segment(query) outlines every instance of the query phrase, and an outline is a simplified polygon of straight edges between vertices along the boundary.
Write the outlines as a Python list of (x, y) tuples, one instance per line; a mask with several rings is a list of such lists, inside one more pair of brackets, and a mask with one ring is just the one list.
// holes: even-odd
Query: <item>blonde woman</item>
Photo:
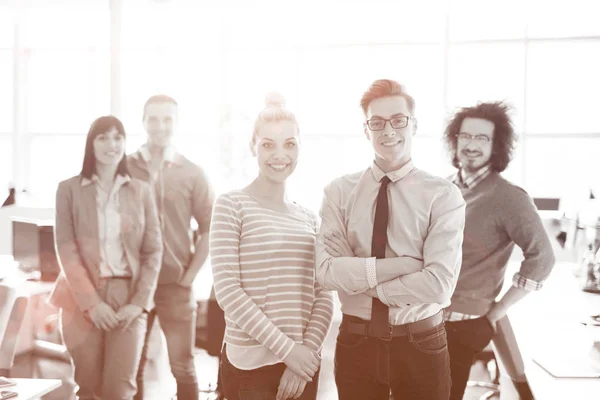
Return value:
[(267, 95), (266, 106), (256, 118), (250, 149), (258, 164), (259, 174), (247, 187), (221, 195), (215, 203), (211, 225), (210, 248), (216, 297), (225, 314), (226, 327), (220, 372), (223, 393), (228, 400), (259, 399), (316, 399), (321, 348), (331, 323), (333, 309), (331, 293), (322, 290), (315, 279), (315, 238), (318, 223), (316, 215), (287, 198), (286, 181), (295, 169), (298, 160), (300, 143), (298, 125), (294, 114), (284, 107), (284, 100), (279, 94)]
[(61, 309), (61, 333), (72, 360), (80, 400), (100, 399), (131, 400), (136, 392), (136, 376), (145, 335), (147, 314), (155, 291), (162, 255), (162, 242), (157, 212), (151, 188), (146, 183), (130, 178), (125, 159), (125, 133), (122, 123), (112, 115), (95, 120), (88, 133), (81, 173), (60, 183), (57, 190), (55, 236), (57, 253), (61, 272), (49, 301)]

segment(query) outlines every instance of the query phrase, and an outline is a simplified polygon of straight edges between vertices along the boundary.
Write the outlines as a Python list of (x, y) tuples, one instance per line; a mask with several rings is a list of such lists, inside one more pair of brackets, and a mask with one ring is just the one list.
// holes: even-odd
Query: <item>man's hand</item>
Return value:
[(325, 244), (327, 247), (327, 251), (331, 256), (336, 257), (354, 257), (354, 253), (349, 242), (348, 241), (345, 236), (338, 232), (334, 231), (335, 232), (325, 234)]
[(87, 314), (95, 327), (104, 331), (109, 331), (115, 329), (119, 324), (119, 320), (116, 314), (112, 308), (106, 303), (102, 302), (97, 305), (89, 310)]
[(495, 331), (496, 329), (496, 323), (505, 316), (506, 316), (507, 311), (503, 306), (502, 304), (498, 302), (493, 302), (492, 306), (488, 312), (485, 316), (490, 322)]
[(120, 323), (121, 330), (125, 330), (129, 327), (132, 322), (142, 314), (143, 310), (142, 308), (136, 305), (131, 304), (127, 304), (119, 309), (118, 314), (117, 312), (117, 317)]
[(276, 400), (286, 400), (291, 398), (295, 399), (299, 398), (302, 394), (305, 388), (307, 382), (301, 378), (296, 374), (288, 367), (285, 370), (280, 380)]

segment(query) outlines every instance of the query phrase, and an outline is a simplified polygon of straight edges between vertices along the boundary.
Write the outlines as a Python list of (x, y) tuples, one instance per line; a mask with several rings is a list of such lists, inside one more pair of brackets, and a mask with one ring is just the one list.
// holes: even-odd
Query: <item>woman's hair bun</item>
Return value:
[(266, 107), (279, 107), (283, 108), (285, 105), (285, 98), (280, 93), (276, 92), (269, 92), (265, 97), (265, 103)]

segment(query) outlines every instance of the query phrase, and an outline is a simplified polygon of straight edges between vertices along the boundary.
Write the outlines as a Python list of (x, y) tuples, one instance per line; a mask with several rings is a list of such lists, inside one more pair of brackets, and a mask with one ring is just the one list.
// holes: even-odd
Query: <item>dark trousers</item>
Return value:
[(343, 321), (337, 339), (335, 354), (335, 380), (340, 400), (390, 400), (390, 390), (395, 400), (447, 400), (450, 392), (450, 364), (444, 323), (420, 333), (410, 333), (406, 336), (394, 337), (389, 340), (350, 333), (345, 330)]
[[(227, 400), (275, 400), (278, 390), (280, 380), (286, 368), (285, 364), (280, 363), (251, 370), (241, 370), (232, 365), (227, 357), (225, 345), (221, 357), (220, 366), (221, 390)], [(302, 400), (316, 400), (318, 385), (319, 370), (311, 382), (307, 383), (303, 392), (299, 399)]]
[(446, 327), (450, 357), (450, 365), (452, 382), (452, 386), (450, 400), (462, 400), (468, 380), (471, 368), (475, 358), (490, 342), (494, 335), (494, 330), (489, 320), (485, 317), (461, 321), (445, 322)]
[(497, 322), (497, 332), (495, 333), (489, 321), (485, 316), (476, 319), (451, 322), (446, 322), (447, 333), (450, 356), (452, 383), (450, 400), (462, 400), (472, 365), (476, 356), (493, 340), (495, 346), (497, 362), (501, 361), (511, 379), (512, 379), (521, 400), (531, 400), (535, 398), (524, 375), (524, 366), (511, 325), (507, 316)]

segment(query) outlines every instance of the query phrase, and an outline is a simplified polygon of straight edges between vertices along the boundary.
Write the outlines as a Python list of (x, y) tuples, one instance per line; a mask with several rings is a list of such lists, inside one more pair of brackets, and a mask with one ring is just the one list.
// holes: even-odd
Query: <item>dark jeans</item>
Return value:
[(452, 382), (452, 386), (450, 400), (462, 400), (468, 380), (470, 372), (475, 356), (483, 350), (490, 342), (494, 335), (494, 330), (489, 320), (485, 317), (481, 317), (476, 319), (448, 322), (445, 323), (446, 327), (450, 357), (450, 365)]
[(350, 333), (345, 331), (343, 322), (337, 338), (335, 357), (335, 380), (340, 400), (390, 400), (390, 390), (395, 400), (447, 400), (450, 392), (450, 366), (445, 329), (443, 323), (423, 332), (411, 333), (407, 336), (397, 337), (388, 340)]
[[(221, 354), (220, 368), (221, 390), (223, 395), (229, 400), (275, 400), (277, 393), (281, 377), (286, 368), (285, 364), (280, 363), (251, 370), (241, 370), (232, 365), (228, 359), (226, 353), (226, 345)], [(316, 400), (318, 385), (318, 378), (320, 371), (317, 371), (312, 382), (307, 383), (303, 392), (299, 399), (302, 400)]]

